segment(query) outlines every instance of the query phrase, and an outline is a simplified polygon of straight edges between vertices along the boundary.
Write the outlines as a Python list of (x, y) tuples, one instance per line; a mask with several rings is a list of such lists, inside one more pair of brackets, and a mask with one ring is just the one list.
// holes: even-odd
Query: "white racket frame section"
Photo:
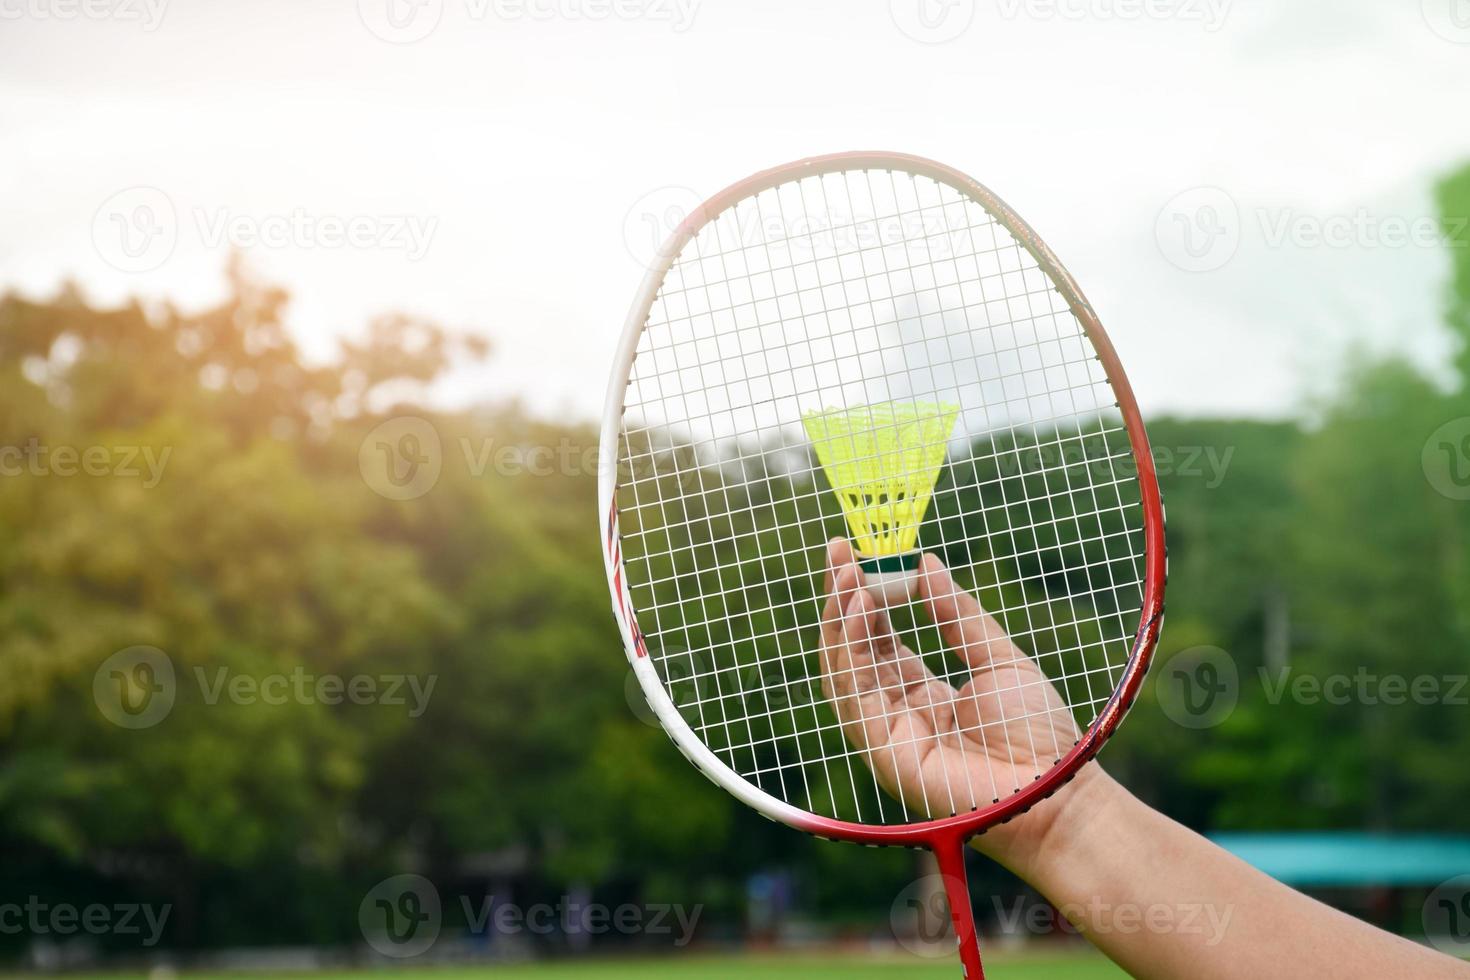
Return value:
[[(690, 238), (688, 218), (661, 249), (658, 258), (644, 278), (627, 317), (615, 358), (606, 398), (599, 443), (599, 487), (598, 498), (606, 573), (618, 597), (611, 602), (628, 658), (646, 700), (663, 728), (683, 754), (709, 779), (752, 808), (770, 818), (799, 829), (806, 829), (809, 813), (752, 785), (717, 757), (694, 732), (667, 693), (650, 657), (641, 653), (626, 612), (632, 608), (619, 542), (614, 503), (619, 443), (624, 406), (624, 397), (647, 318), (667, 273)], [(702, 220), (691, 229), (703, 226)]]

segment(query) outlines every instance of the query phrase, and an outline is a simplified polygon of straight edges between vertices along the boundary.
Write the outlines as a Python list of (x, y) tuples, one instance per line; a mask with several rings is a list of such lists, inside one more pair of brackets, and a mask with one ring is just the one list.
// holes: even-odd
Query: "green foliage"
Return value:
[(1446, 302), (1446, 324), (1460, 342), (1459, 363), (1461, 379), (1470, 380), (1470, 166), (1448, 175), (1440, 181), (1435, 190), (1447, 247), (1446, 251), (1451, 263), (1451, 273)]

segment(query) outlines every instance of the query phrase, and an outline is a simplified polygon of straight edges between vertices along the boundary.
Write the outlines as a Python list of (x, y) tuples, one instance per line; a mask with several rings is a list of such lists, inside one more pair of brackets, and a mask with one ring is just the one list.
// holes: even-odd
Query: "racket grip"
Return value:
[(949, 906), (965, 980), (984, 980), (984, 973), (979, 950), (978, 939), (969, 893), (965, 861), (966, 839), (958, 834), (935, 840), (932, 846), (937, 859)]

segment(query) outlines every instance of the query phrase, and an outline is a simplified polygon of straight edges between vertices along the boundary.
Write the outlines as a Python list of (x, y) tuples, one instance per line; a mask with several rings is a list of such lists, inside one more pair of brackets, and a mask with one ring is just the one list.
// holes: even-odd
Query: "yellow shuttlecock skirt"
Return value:
[(957, 404), (896, 401), (847, 409), (805, 413), (802, 422), (849, 526), (855, 550), (870, 570), (889, 572), (912, 568), (917, 558), (916, 547), (918, 534), (946, 455), (947, 444), (959, 410)]

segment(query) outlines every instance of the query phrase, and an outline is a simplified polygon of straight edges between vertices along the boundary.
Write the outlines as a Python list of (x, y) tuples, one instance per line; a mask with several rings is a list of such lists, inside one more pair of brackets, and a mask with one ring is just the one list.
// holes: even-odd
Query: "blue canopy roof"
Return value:
[(1209, 839), (1264, 872), (1285, 883), (1297, 886), (1341, 887), (1437, 885), (1450, 878), (1470, 873), (1470, 837), (1445, 835), (1410, 835), (1345, 832), (1291, 832), (1283, 833), (1219, 833)]

